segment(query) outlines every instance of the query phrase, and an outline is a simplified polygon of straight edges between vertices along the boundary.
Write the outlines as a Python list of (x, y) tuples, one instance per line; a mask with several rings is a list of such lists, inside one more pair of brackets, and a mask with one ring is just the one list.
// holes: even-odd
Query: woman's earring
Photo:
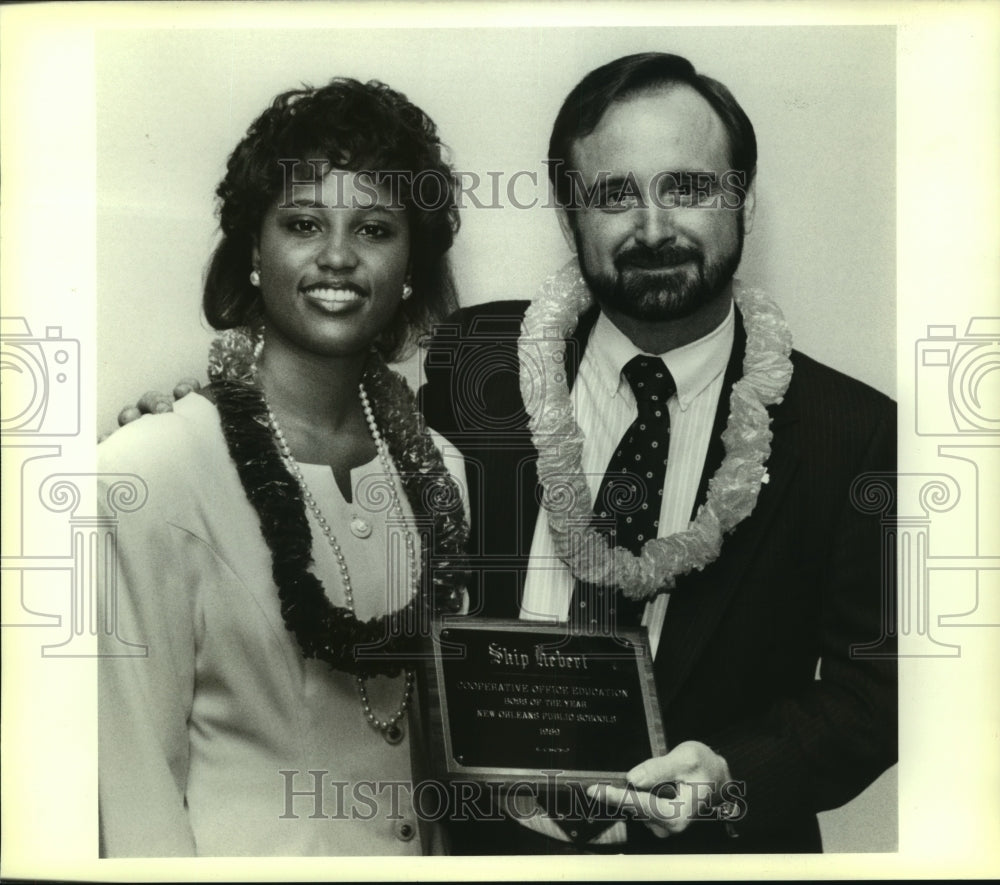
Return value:
[(260, 271), (255, 267), (250, 273), (249, 278), (252, 285), (259, 288), (261, 280)]
[(404, 282), (402, 293), (402, 298), (404, 301), (409, 299), (413, 294), (413, 290), (411, 284), (408, 282)]

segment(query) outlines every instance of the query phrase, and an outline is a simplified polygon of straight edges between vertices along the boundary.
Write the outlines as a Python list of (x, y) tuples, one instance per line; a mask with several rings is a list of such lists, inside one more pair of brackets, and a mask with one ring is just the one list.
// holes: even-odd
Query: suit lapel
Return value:
[(733, 386), (742, 376), (746, 345), (746, 333), (740, 312), (736, 309), (734, 317), (734, 336), (732, 350), (725, 370), (723, 383), (718, 401), (711, 434), (702, 472), (691, 515), (692, 520), (707, 497), (709, 481), (721, 464), (725, 454), (722, 436), (728, 422), (729, 408), (729, 395)]
[[(681, 578), (671, 596), (654, 665), (661, 704), (665, 707), (683, 683), (698, 657), (710, 642), (716, 627), (743, 580), (752, 561), (760, 549), (770, 526), (785, 500), (800, 459), (789, 438), (787, 428), (798, 420), (793, 387), (781, 405), (769, 407), (772, 417), (772, 450), (767, 462), (769, 481), (763, 487), (753, 512), (725, 538), (719, 558), (700, 572), (694, 572)], [(728, 418), (728, 395), (731, 385), (727, 385), (721, 397), (713, 445), (718, 441), (719, 463), (723, 450), (720, 437)], [(707, 458), (704, 486), (719, 464), (709, 471)], [(718, 425), (719, 415), (723, 416), (721, 430)]]
[(752, 515), (724, 540), (720, 557), (702, 572), (689, 575), (679, 581), (678, 586), (671, 596), (655, 662), (656, 674), (661, 703), (666, 705), (674, 695), (709, 642), (730, 601), (740, 586), (745, 574), (788, 490), (790, 480), (796, 469), (797, 457), (786, 447), (779, 444), (774, 446), (768, 465), (771, 480), (762, 492)]

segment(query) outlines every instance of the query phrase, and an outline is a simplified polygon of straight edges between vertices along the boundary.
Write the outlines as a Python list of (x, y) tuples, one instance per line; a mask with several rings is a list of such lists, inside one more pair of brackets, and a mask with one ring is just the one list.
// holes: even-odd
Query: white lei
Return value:
[(760, 290), (735, 286), (735, 301), (744, 319), (747, 337), (743, 377), (732, 386), (728, 426), (722, 435), (726, 457), (710, 481), (707, 499), (685, 531), (647, 541), (638, 555), (620, 547), (611, 547), (605, 535), (591, 528), (593, 502), (580, 464), (584, 437), (575, 418), (565, 371), (565, 341), (573, 332), (580, 316), (594, 303), (574, 258), (542, 285), (540, 293), (527, 309), (519, 342), (520, 384), (534, 444), (538, 451), (538, 474), (555, 550), (578, 580), (618, 587), (628, 598), (648, 599), (675, 586), (677, 576), (703, 568), (718, 557), (724, 537), (753, 511), (763, 483), (769, 481), (766, 466), (772, 436), (767, 406), (781, 401), (791, 379), (791, 335), (778, 306)]

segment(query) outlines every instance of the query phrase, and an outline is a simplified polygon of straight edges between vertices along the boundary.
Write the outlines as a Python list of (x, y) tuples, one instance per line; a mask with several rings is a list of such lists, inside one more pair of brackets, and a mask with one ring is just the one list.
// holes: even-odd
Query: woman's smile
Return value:
[(367, 297), (367, 293), (358, 285), (351, 283), (333, 283), (331, 284), (316, 284), (304, 287), (300, 290), (306, 300), (324, 312), (332, 314), (346, 313), (360, 306)]

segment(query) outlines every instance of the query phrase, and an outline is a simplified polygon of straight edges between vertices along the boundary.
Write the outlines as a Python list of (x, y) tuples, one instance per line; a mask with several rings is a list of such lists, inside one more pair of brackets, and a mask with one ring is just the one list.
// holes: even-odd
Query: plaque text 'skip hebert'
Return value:
[[(541, 645), (534, 645), (534, 662), (537, 667), (551, 668), (588, 670), (586, 655), (564, 655), (557, 651), (552, 653), (546, 653)], [(512, 650), (492, 642), (488, 646), (488, 652), (494, 664), (509, 666), (516, 666), (523, 670), (529, 666), (531, 659), (528, 654), (520, 650)]]

